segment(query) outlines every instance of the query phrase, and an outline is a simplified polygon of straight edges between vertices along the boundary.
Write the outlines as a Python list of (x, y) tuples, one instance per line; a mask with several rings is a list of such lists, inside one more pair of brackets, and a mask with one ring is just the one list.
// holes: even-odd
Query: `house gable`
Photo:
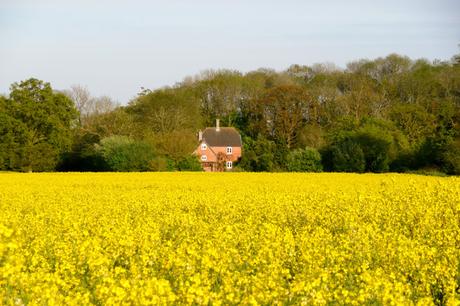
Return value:
[[(206, 162), (216, 162), (217, 160), (217, 155), (216, 153), (210, 145), (203, 139), (199, 144), (195, 151), (195, 154), (199, 156), (201, 161)], [(202, 144), (206, 144), (206, 149), (204, 150), (202, 150)], [(201, 156), (205, 155), (207, 157), (206, 160), (202, 160), (201, 157)]]

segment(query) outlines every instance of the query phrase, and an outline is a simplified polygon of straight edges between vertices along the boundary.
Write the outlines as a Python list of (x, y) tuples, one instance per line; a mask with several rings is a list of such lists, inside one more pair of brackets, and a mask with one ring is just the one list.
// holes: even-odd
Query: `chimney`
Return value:
[(202, 139), (202, 133), (201, 129), (198, 133), (198, 139), (201, 143)]
[(216, 131), (219, 132), (220, 130), (220, 119), (216, 119)]

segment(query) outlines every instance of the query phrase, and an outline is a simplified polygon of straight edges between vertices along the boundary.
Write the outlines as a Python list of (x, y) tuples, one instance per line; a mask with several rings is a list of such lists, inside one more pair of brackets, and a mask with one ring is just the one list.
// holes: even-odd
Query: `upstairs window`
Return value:
[(206, 143), (202, 143), (201, 146), (201, 150), (203, 150), (203, 151), (207, 149), (207, 147)]
[(226, 149), (226, 153), (229, 155), (232, 154), (232, 147), (227, 147)]
[(207, 156), (206, 155), (202, 155), (201, 158), (202, 161), (207, 161)]
[(227, 161), (226, 163), (226, 167), (227, 169), (231, 169), (232, 167), (232, 161)]

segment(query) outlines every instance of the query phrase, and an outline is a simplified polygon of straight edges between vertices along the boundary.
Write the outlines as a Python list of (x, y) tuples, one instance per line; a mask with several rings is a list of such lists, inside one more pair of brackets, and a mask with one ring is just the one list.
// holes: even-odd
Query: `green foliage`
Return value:
[(150, 164), (155, 158), (153, 147), (147, 143), (133, 140), (125, 136), (110, 136), (112, 137), (105, 138), (101, 140), (100, 145), (98, 145), (97, 150), (111, 171), (145, 171), (150, 170)]
[(166, 156), (173, 160), (178, 161), (189, 156), (197, 146), (196, 133), (188, 130), (177, 130), (172, 132), (164, 133), (153, 133), (143, 139), (150, 143), (155, 147), (158, 154)]
[(339, 125), (339, 129), (331, 133), (332, 142), (329, 151), (329, 167), (336, 171), (365, 172), (381, 172), (388, 171), (391, 163), (403, 152), (408, 149), (407, 139), (391, 122), (372, 118), (364, 118), (359, 122), (352, 120), (345, 120)]
[[(207, 71), (168, 88), (153, 90), (145, 89), (125, 107), (117, 107), (102, 97), (98, 103), (83, 87), (74, 87), (71, 95), (82, 113), (79, 124), (74, 104), (62, 94), (54, 92), (49, 84), (32, 78), (12, 85), (9, 97), (0, 97), (0, 170), (43, 171), (58, 169), (64, 171), (97, 171), (121, 169), (169, 171), (180, 170), (198, 170), (198, 163), (189, 157), (197, 146), (196, 132), (204, 127), (213, 126), (216, 118), (221, 119), (221, 126), (234, 126), (243, 134), (243, 157), (238, 167), (246, 171), (284, 171), (308, 167), (298, 163), (303, 147), (313, 147), (321, 153), (321, 162), (325, 171), (381, 172), (386, 171), (415, 171), (419, 169), (431, 169), (452, 174), (458, 173), (458, 144), (460, 140), (460, 66), (456, 55), (451, 61), (433, 62), (424, 59), (414, 60), (393, 53), (380, 59), (351, 61), (343, 71), (332, 64), (294, 65), (281, 72), (269, 69), (260, 69), (246, 73), (227, 70)], [(105, 158), (100, 148), (111, 145), (99, 142), (117, 135), (127, 137), (129, 144), (118, 143), (117, 150), (107, 149)], [(139, 162), (129, 156), (137, 156), (144, 160)]]
[(352, 139), (359, 145), (363, 152), (365, 160), (366, 165), (365, 170), (372, 172), (383, 172), (389, 170), (390, 156), (390, 147), (392, 143), (392, 140), (389, 136), (382, 133), (378, 129), (372, 128), (366, 128), (368, 129), (359, 130), (356, 134)]
[(201, 164), (196, 156), (192, 155), (188, 156), (181, 159), (177, 162), (177, 170), (182, 171), (202, 171), (202, 169)]
[(116, 135), (121, 135), (130, 137), (134, 137), (138, 133), (135, 125), (133, 116), (130, 115), (124, 107), (120, 107), (111, 111), (99, 114), (93, 114), (85, 119), (85, 125), (83, 128), (84, 131), (96, 134), (101, 138), (109, 137)]
[(449, 174), (460, 175), (460, 140), (456, 140), (449, 143), (446, 148), (442, 155), (443, 165), (442, 169), (447, 173)]
[(243, 146), (244, 144), (243, 152), (244, 152), (240, 163), (240, 167), (246, 171), (265, 172), (273, 171), (275, 167), (275, 163), (274, 162), (276, 146), (274, 142), (270, 141), (259, 135), (256, 140), (248, 137), (243, 138)]
[(332, 166), (331, 170), (339, 172), (365, 172), (366, 163), (364, 153), (361, 147), (357, 142), (352, 139), (344, 139), (331, 147)]
[(396, 104), (391, 109), (389, 115), (390, 118), (401, 131), (406, 135), (409, 142), (412, 146), (419, 146), (427, 136), (433, 134), (435, 127), (435, 117), (421, 106), (416, 104)]
[(304, 149), (296, 149), (290, 152), (288, 156), (287, 170), (294, 172), (322, 172), (321, 155), (316, 149), (308, 147)]
[(126, 109), (126, 112), (132, 116), (137, 135), (141, 137), (148, 133), (170, 133), (179, 130), (197, 130), (200, 126), (200, 110), (198, 101), (195, 97), (195, 93), (191, 90), (187, 88), (176, 88), (174, 89), (163, 89), (151, 92), (144, 95), (140, 95), (137, 99), (133, 100)]
[(424, 168), (429, 167), (436, 168), (450, 174), (460, 174), (460, 140), (447, 135), (442, 135), (442, 134), (435, 137), (428, 137), (417, 153), (417, 168)]
[(317, 149), (321, 148), (322, 147), (326, 144), (325, 141), (325, 134), (323, 129), (318, 125), (307, 125), (301, 129), (300, 130), (298, 134), (298, 145), (301, 147), (311, 147)]
[(100, 140), (100, 136), (97, 134), (89, 132), (82, 133), (76, 133), (73, 138), (75, 140), (71, 151), (65, 153), (61, 156), (61, 160), (58, 166), (58, 171), (90, 171), (94, 172), (99, 171), (106, 171), (110, 170), (103, 157), (97, 150), (97, 146)]
[(154, 159), (150, 161), (149, 166), (150, 170), (153, 171), (174, 171), (176, 168), (175, 161), (165, 156), (157, 155)]
[(5, 113), (0, 113), (0, 170), (21, 170), (25, 153), (24, 150), (27, 140), (27, 130), (25, 125), (21, 121), (14, 118)]
[[(71, 142), (71, 130), (77, 118), (77, 112), (72, 101), (63, 94), (54, 92), (48, 83), (32, 78), (21, 82), (12, 84), (9, 99), (4, 99), (2, 108), (11, 119), (3, 118), (3, 137), (10, 138), (6, 142), (12, 146), (10, 150), (2, 149), (2, 155), (10, 154), (8, 167), (15, 170), (38, 171), (50, 171), (54, 170), (61, 154), (70, 148)], [(14, 122), (13, 126), (6, 122)], [(9, 135), (15, 135), (13, 140)]]
[(201, 103), (200, 111), (203, 114), (204, 124), (209, 125), (213, 124), (215, 119), (218, 118), (222, 119), (222, 123), (232, 127), (236, 119), (235, 112), (240, 106), (242, 98), (247, 95), (243, 76), (240, 72), (227, 70), (221, 70), (217, 71), (207, 71), (202, 73), (200, 77), (202, 80), (194, 84), (196, 96)]
[(278, 143), (282, 143), (286, 145), (288, 149), (295, 147), (297, 143), (298, 132), (307, 121), (316, 119), (303, 116), (308, 112), (309, 104), (309, 96), (307, 91), (303, 88), (299, 86), (287, 85), (273, 87), (261, 98), (251, 102), (252, 106), (247, 110), (251, 113), (247, 115), (253, 122), (252, 127), (256, 129), (257, 133), (261, 133), (265, 137)]

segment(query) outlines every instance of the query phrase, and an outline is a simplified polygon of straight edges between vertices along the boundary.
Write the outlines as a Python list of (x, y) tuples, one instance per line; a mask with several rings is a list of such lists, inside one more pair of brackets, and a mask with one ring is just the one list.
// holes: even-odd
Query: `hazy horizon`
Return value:
[(394, 53), (419, 58), (447, 60), (459, 52), (460, 32), (460, 3), (453, 0), (397, 1), (393, 0), (382, 2), (329, 0), (320, 4), (303, 1), (250, 1), (198, 0), (193, 2), (184, 0), (162, 1), (93, 1), (23, 0), (1, 0), (0, 5), (0, 36), (3, 43), (0, 47), (0, 93), (8, 93), (11, 83), (34, 77), (51, 83), (54, 89), (66, 89), (75, 84), (86, 85), (94, 96), (106, 95), (124, 104), (144, 87), (153, 89), (173, 84), (207, 69), (228, 69), (246, 72), (260, 68), (283, 70), (294, 64), (308, 65), (324, 62), (331, 62), (343, 68), (347, 62), (364, 58), (372, 59)]

